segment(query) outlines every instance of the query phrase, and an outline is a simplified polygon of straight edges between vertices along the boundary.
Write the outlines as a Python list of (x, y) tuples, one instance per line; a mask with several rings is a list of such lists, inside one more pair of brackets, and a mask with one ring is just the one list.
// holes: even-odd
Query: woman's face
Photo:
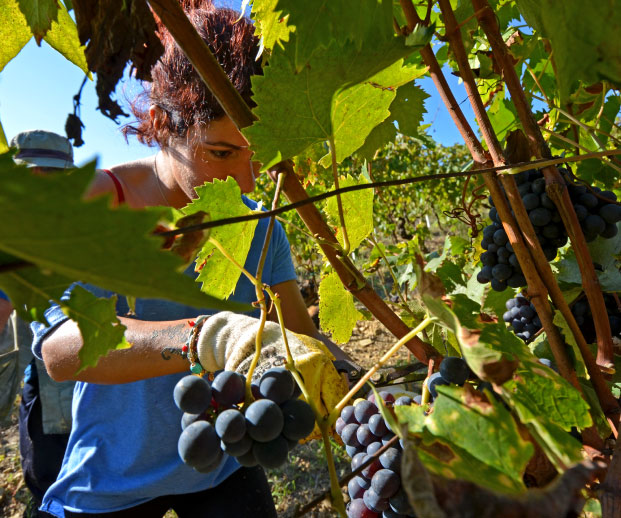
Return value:
[(229, 177), (233, 177), (239, 185), (243, 193), (249, 193), (255, 189), (255, 169), (258, 173), (258, 164), (251, 161), (252, 153), (248, 148), (248, 143), (229, 117), (224, 117), (206, 124), (196, 125), (190, 128), (186, 138), (173, 140), (166, 150), (177, 163), (175, 178), (182, 188), (191, 198), (195, 197), (193, 188), (215, 179), (223, 180)]

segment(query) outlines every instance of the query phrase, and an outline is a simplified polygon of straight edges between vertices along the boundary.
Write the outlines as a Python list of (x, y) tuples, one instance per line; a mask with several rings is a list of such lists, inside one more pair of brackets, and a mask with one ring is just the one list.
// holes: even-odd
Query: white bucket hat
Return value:
[(43, 130), (28, 130), (17, 134), (11, 139), (10, 146), (17, 149), (18, 151), (14, 158), (15, 163), (31, 167), (71, 168), (75, 167), (73, 160), (73, 149), (71, 144), (67, 138), (52, 132)]

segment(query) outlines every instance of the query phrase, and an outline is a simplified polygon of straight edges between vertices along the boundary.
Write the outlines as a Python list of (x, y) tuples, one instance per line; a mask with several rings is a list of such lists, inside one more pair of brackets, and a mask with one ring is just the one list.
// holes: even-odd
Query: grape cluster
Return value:
[(286, 462), (288, 453), (300, 440), (308, 436), (314, 428), (315, 420), (313, 412), (307, 402), (297, 398), (301, 394), (290, 372), (283, 368), (273, 368), (266, 371), (257, 383), (252, 385), (255, 400), (248, 405), (244, 405), (246, 379), (235, 371), (221, 371), (216, 374), (211, 384), (204, 378), (190, 374), (179, 381), (174, 390), (174, 400), (178, 408), (184, 412), (181, 423), (182, 431), (178, 443), (178, 452), (184, 462), (199, 472), (207, 473), (217, 468), (225, 454), (235, 457), (240, 464), (247, 467), (260, 465), (266, 468), (275, 468)]
[[(546, 182), (541, 172), (537, 170), (529, 170), (514, 175), (519, 192), (545, 256), (548, 261), (554, 260), (558, 250), (567, 243), (568, 237), (559, 213), (554, 203), (545, 192)], [(491, 207), (489, 214), (492, 223), (483, 229), (483, 237), (480, 246), (485, 250), (480, 257), (482, 267), (477, 276), (478, 282), (482, 284), (491, 283), (492, 290), (503, 291), (508, 287), (515, 288), (526, 286), (526, 281), (513, 249), (503, 228), (498, 213), (490, 195), (489, 200)], [(591, 192), (585, 185), (572, 182), (570, 172), (564, 169), (560, 169), (567, 185), (570, 198), (584, 234), (587, 241), (592, 241), (599, 235), (606, 239), (614, 237), (617, 232), (617, 222), (621, 221), (621, 207), (615, 203), (616, 195), (610, 191), (604, 191), (594, 186)]]
[[(416, 516), (401, 485), (400, 480), (402, 447), (398, 441), (393, 444), (361, 471), (359, 475), (351, 479), (348, 484), (348, 492), (351, 499), (347, 507), (347, 518), (399, 518)], [(336, 430), (345, 444), (347, 452), (352, 458), (351, 467), (354, 471), (364, 464), (370, 457), (391, 440), (394, 436), (375, 403), (375, 397), (372, 393), (367, 399), (356, 400), (353, 405), (345, 406), (336, 422)], [(412, 399), (408, 396), (402, 396), (395, 400), (394, 395), (388, 392), (381, 392), (380, 395), (387, 407), (412, 404)]]
[(531, 302), (522, 295), (518, 295), (517, 297), (510, 299), (506, 302), (506, 307), (507, 311), (503, 314), (503, 320), (511, 325), (513, 332), (520, 338), (525, 341), (529, 340), (541, 329), (542, 325), (534, 306)]
[[(594, 343), (596, 340), (596, 333), (591, 310), (586, 297), (578, 299), (572, 306), (571, 310), (575, 318), (577, 323), (580, 327), (587, 343)], [(604, 293), (604, 300), (611, 330), (611, 335), (621, 340), (621, 312), (617, 300), (613, 294)]]

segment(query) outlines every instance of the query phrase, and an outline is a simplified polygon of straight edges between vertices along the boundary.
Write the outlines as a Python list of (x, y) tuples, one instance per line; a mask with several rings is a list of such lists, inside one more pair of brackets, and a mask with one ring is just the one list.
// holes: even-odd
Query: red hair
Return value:
[[(185, 137), (190, 126), (221, 118), (225, 112), (203, 82), (168, 30), (156, 17), (159, 35), (165, 50), (163, 54), (152, 70), (152, 84), (131, 103), (131, 109), (137, 120), (134, 124), (128, 124), (123, 129), (124, 135), (135, 135), (143, 144), (166, 146), (172, 137)], [(251, 92), (251, 76), (261, 72), (260, 64), (256, 59), (258, 51), (258, 39), (254, 34), (254, 27), (250, 21), (232, 9), (214, 7), (210, 0), (182, 0), (181, 4), (189, 19), (208, 46), (243, 99), (252, 107)], [(158, 106), (164, 114), (163, 122), (158, 130), (154, 129), (148, 110), (153, 105)]]

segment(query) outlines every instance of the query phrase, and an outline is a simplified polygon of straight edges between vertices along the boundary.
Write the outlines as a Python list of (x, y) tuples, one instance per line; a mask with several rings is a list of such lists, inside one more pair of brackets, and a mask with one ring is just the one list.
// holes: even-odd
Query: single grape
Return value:
[(401, 484), (401, 481), (399, 475), (390, 469), (379, 469), (373, 476), (371, 483), (371, 489), (381, 498), (389, 498), (397, 492)]
[(361, 446), (357, 438), (357, 430), (360, 425), (352, 423), (345, 426), (342, 431), (341, 437), (345, 445), (348, 446), (358, 447)]
[(181, 423), (181, 427), (183, 431), (187, 426), (188, 426), (194, 422), (202, 420), (207, 420), (207, 414), (203, 412), (204, 413), (196, 414), (184, 413), (182, 417)]
[(366, 460), (368, 454), (365, 452), (360, 452), (358, 453), (352, 457), (351, 467), (352, 471), (354, 471), (360, 467), (365, 461), (365, 458)]
[(252, 402), (245, 413), (246, 423), (249, 434), (254, 441), (267, 442), (272, 440), (279, 436), (283, 428), (284, 420), (283, 413), (277, 404), (270, 400), (265, 399)]
[(590, 193), (586, 193), (581, 195), (578, 199), (579, 203), (584, 206), (588, 209), (593, 209), (597, 207), (598, 205), (598, 201), (597, 197)]
[(349, 405), (344, 407), (342, 411), (340, 417), (344, 420), (346, 424), (350, 424), (354, 423), (358, 424), (358, 422), (355, 417), (354, 411), (354, 407), (351, 405)]
[(540, 206), (540, 195), (533, 193), (527, 193), (522, 199), (524, 205), (527, 211), (534, 210)]
[(501, 228), (496, 231), (493, 235), (493, 240), (495, 244), (499, 246), (503, 246), (508, 240), (508, 237), (504, 229)]
[(371, 481), (365, 477), (363, 476), (358, 476), (354, 478), (356, 478), (357, 482), (360, 486), (361, 487), (366, 490), (370, 488), (371, 486)]
[(400, 473), (402, 452), (401, 448), (391, 447), (381, 454), (379, 458), (380, 463), (383, 468), (387, 469)]
[(234, 371), (227, 371), (225, 370), (216, 375), (212, 383), (212, 387), (213, 397), (217, 404), (222, 406), (227, 407), (243, 402), (245, 393), (245, 380), (244, 376)]
[(366, 451), (367, 455), (372, 455), (376, 453), (383, 446), (380, 440), (377, 440), (368, 445)]
[(542, 207), (539, 207), (529, 212), (529, 218), (534, 226), (542, 227), (550, 223), (552, 216), (550, 210)]
[(382, 437), (384, 435), (389, 431), (383, 418), (380, 414), (374, 414), (369, 420), (368, 425), (371, 433), (378, 437)]
[(219, 414), (215, 422), (215, 428), (218, 435), (222, 441), (234, 443), (242, 439), (246, 432), (246, 421), (243, 413), (236, 409), (227, 409)]
[(492, 274), (494, 278), (500, 281), (504, 281), (511, 277), (513, 272), (511, 267), (505, 264), (498, 264), (492, 268)]
[(354, 408), (354, 414), (357, 421), (361, 424), (367, 423), (371, 416), (378, 413), (378, 410), (376, 405), (367, 400), (364, 400), (357, 403)]
[(351, 501), (348, 508), (348, 518), (380, 518), (378, 513), (370, 510), (367, 508), (362, 498), (356, 498)]
[(220, 449), (216, 454), (216, 458), (209, 465), (203, 465), (193, 468), (200, 473), (204, 473), (204, 474), (212, 472), (218, 468), (224, 456), (223, 452)]
[(408, 500), (407, 496), (403, 488), (400, 488), (395, 495), (392, 496), (389, 500), (389, 504), (391, 509), (400, 514), (413, 516), (414, 511)]
[[(370, 464), (363, 469), (361, 473), (366, 479), (371, 480), (373, 476), (378, 470), (383, 469), (378, 459), (376, 457)], [(365, 462), (368, 460), (369, 456), (367, 455)]]
[(611, 224), (615, 224), (621, 220), (621, 206), (614, 204), (606, 204), (599, 209), (599, 216), (603, 218), (605, 222)]
[(358, 428), (356, 435), (357, 439), (361, 446), (367, 446), (374, 442), (376, 442), (379, 438), (370, 431), (368, 424), (361, 424)]
[(298, 399), (292, 399), (282, 404), (281, 408), (284, 419), (283, 429), (282, 434), (287, 438), (296, 441), (298, 441), (308, 436), (313, 430), (315, 423), (315, 417), (311, 408), (306, 401)]
[(430, 393), (434, 400), (437, 396), (437, 386), (442, 385), (449, 385), (450, 383), (441, 376), (440, 372), (436, 372), (431, 375), (427, 380), (427, 386)]
[(468, 378), (470, 372), (467, 363), (462, 358), (456, 357), (445, 357), (440, 366), (439, 372), (444, 380), (462, 386)]
[(371, 510), (379, 513), (388, 508), (389, 504), (388, 498), (381, 497), (376, 493), (372, 487), (365, 491), (363, 498), (364, 504)]
[(550, 197), (544, 192), (540, 194), (541, 206), (552, 210), (556, 210), (556, 207), (554, 203)]
[(595, 214), (591, 214), (585, 219), (584, 224), (585, 232), (591, 234), (599, 234), (605, 230), (606, 224), (603, 218)]
[(395, 406), (408, 406), (412, 404), (413, 400), (410, 396), (408, 396), (404, 395), (397, 398), (395, 402)]
[(235, 442), (228, 443), (224, 441), (221, 441), (220, 445), (223, 452), (227, 454), (236, 457), (242, 456), (252, 449), (253, 441), (249, 435), (245, 434), (241, 439)]
[(490, 285), (494, 291), (496, 291), (500, 292), (504, 291), (507, 287), (508, 286), (507, 282), (498, 280), (499, 279), (493, 278), (492, 277)]
[(585, 206), (578, 204), (574, 206), (574, 210), (579, 221), (582, 221), (586, 219), (589, 214), (588, 210)]
[(363, 451), (364, 451), (364, 447), (360, 446), (356, 447), (357, 446), (352, 446), (346, 445), (345, 449), (348, 455), (353, 458), (355, 455)]
[[(539, 194), (543, 193), (545, 191), (546, 183), (545, 178), (544, 178), (540, 176), (539, 177), (533, 180), (531, 186), (532, 193), (533, 192)], [(541, 173), (537, 171), (537, 175), (541, 175)]]
[(355, 476), (348, 483), (348, 493), (351, 499), (353, 500), (358, 498), (362, 498), (365, 491), (365, 489), (360, 486), (357, 481)]
[(338, 417), (335, 423), (335, 429), (336, 433), (340, 436), (342, 432), (342, 430), (346, 424), (342, 417)]
[(616, 236), (618, 232), (618, 228), (616, 224), (613, 224), (607, 223), (603, 232), (600, 233), (600, 236), (605, 239), (610, 239)]
[(212, 396), (212, 390), (206, 379), (193, 375), (187, 375), (180, 379), (175, 386), (173, 393), (174, 402), (181, 411), (191, 414), (200, 414), (209, 408)]
[(279, 467), (287, 461), (288, 451), (289, 451), (288, 444), (285, 438), (281, 436), (279, 436), (267, 442), (255, 442), (252, 448), (253, 454), (259, 465), (267, 469), (273, 469)]
[(280, 367), (268, 369), (261, 377), (259, 384), (260, 393), (264, 398), (269, 399), (279, 404), (281, 404), (292, 398), (294, 389), (296, 384), (290, 372), (287, 369)]
[(188, 426), (180, 435), (178, 443), (178, 451), (179, 455), (185, 464), (195, 468), (204, 468), (214, 463), (221, 452), (220, 445), (220, 441), (214, 428), (208, 421), (197, 421)]
[(247, 467), (253, 467), (258, 465), (258, 462), (255, 457), (253, 452), (253, 448), (251, 447), (248, 452), (240, 456), (236, 457), (237, 462), (242, 466)]

